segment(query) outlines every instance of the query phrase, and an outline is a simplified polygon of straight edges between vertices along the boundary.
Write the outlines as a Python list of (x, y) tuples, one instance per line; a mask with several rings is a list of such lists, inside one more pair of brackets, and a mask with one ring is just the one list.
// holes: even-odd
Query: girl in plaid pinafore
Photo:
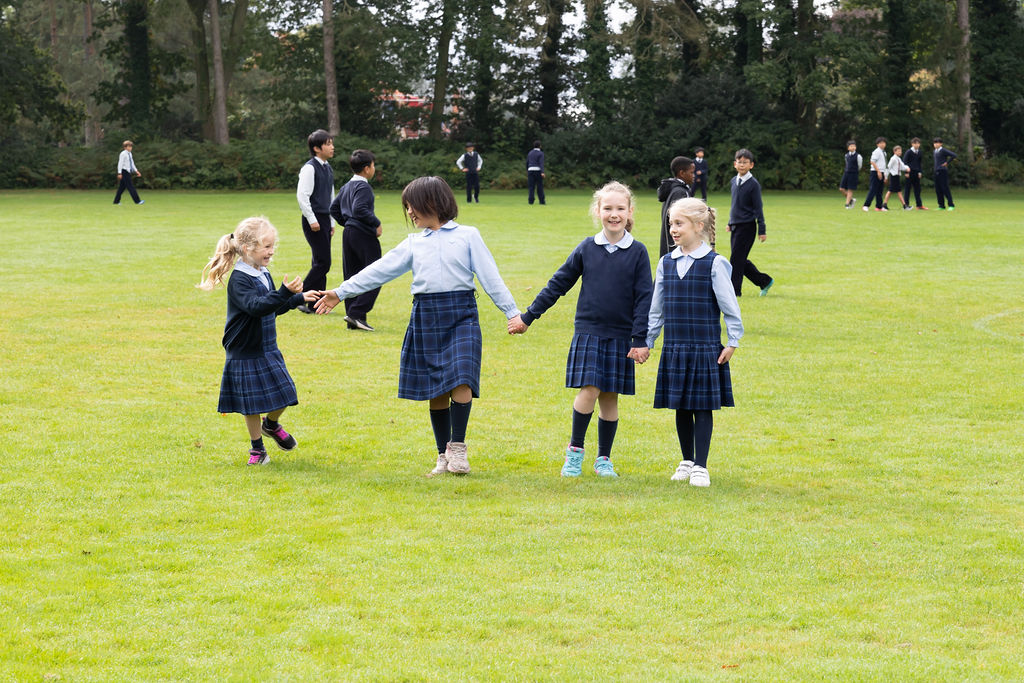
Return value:
[[(665, 340), (659, 365), (654, 407), (675, 409), (676, 425), (683, 459), (671, 479), (679, 481), (689, 480), (692, 486), (710, 486), (707, 463), (713, 426), (713, 411), (734, 404), (728, 363), (743, 333), (738, 303), (731, 281), (731, 267), (728, 260), (714, 252), (706, 243), (714, 240), (715, 211), (698, 199), (689, 198), (676, 201), (669, 210), (669, 226), (676, 248), (661, 259), (658, 265), (649, 319), (648, 347), (652, 347), (664, 326)], [(729, 346), (721, 344), (721, 319), (724, 315)]]
[(340, 301), (381, 286), (411, 270), (414, 302), (400, 357), (399, 398), (429, 401), (430, 417), (438, 454), (435, 466), (428, 476), (450, 473), (467, 474), (470, 470), (465, 439), (473, 398), (479, 398), (482, 340), (475, 295), (474, 275), (497, 307), (509, 318), (519, 314), (514, 299), (498, 273), (497, 267), (477, 228), (455, 223), (458, 210), (454, 195), (446, 182), (438, 177), (422, 177), (411, 182), (402, 192), (402, 202), (411, 221), (421, 231), (410, 235), (392, 250), (332, 291), (321, 292), (316, 313), (328, 314)]
[(227, 318), (223, 340), (227, 356), (222, 378), (218, 412), (243, 414), (251, 442), (248, 465), (259, 465), (269, 462), (261, 434), (269, 435), (282, 450), (291, 450), (297, 445), (295, 439), (277, 422), (287, 406), (297, 405), (297, 392), (276, 344), (276, 317), (306, 302), (314, 302), (318, 295), (313, 291), (302, 293), (303, 283), (299, 276), (275, 289), (267, 267), (274, 253), (278, 233), (265, 217), (253, 217), (242, 221), (232, 234), (224, 235), (218, 242), (216, 251), (204, 270), (200, 288), (210, 291), (231, 271), (227, 289)]

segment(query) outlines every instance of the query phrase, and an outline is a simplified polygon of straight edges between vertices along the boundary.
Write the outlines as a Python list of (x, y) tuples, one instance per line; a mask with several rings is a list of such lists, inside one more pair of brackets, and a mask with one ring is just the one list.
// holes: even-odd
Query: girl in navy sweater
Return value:
[[(706, 468), (713, 426), (713, 410), (734, 405), (728, 363), (743, 333), (738, 303), (732, 284), (730, 262), (707, 246), (715, 235), (715, 211), (699, 200), (688, 198), (675, 202), (669, 210), (669, 226), (676, 248), (660, 260), (656, 272), (646, 345), (652, 348), (663, 326), (665, 330), (665, 341), (659, 365), (654, 407), (675, 409), (678, 436), (683, 458), (672, 477), (676, 481), (689, 481), (692, 486), (708, 487), (711, 482)], [(728, 347), (721, 346), (721, 316), (726, 320)]]
[(303, 292), (303, 280), (297, 276), (276, 289), (267, 267), (272, 259), (277, 241), (277, 231), (265, 217), (250, 217), (239, 223), (234, 232), (219, 239), (214, 255), (204, 269), (199, 287), (210, 292), (231, 271), (227, 287), (227, 318), (223, 340), (227, 355), (223, 373), (218, 408), (219, 413), (243, 413), (251, 442), (248, 465), (260, 465), (269, 462), (260, 433), (270, 436), (283, 451), (295, 448), (296, 440), (277, 422), (286, 407), (298, 404), (296, 390), (276, 343), (276, 317), (302, 304), (316, 301), (318, 297), (314, 291)]
[(584, 440), (596, 403), (600, 406), (598, 424), (598, 454), (594, 464), (595, 473), (601, 476), (617, 477), (610, 458), (618, 421), (618, 394), (634, 395), (634, 362), (643, 363), (649, 356), (645, 341), (652, 290), (650, 263), (646, 247), (632, 237), (634, 201), (630, 188), (618, 182), (610, 182), (594, 193), (590, 211), (602, 230), (578, 245), (525, 312), (510, 319), (508, 329), (510, 334), (522, 333), (582, 278), (582, 284), (577, 304), (574, 334), (567, 361), (566, 386), (580, 389), (573, 403), (571, 436), (561, 474), (565, 477), (581, 476), (584, 457)]

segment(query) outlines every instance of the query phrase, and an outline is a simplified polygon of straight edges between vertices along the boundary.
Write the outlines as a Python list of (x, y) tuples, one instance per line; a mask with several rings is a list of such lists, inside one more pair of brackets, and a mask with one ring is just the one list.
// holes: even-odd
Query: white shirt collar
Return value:
[[(626, 231), (623, 236), (614, 246), (621, 249), (626, 249), (633, 243), (634, 239), (630, 232)], [(611, 244), (602, 230), (594, 236), (595, 243), (602, 246)]]
[(356, 174), (354, 174), (350, 180), (350, 182), (352, 181), (361, 180), (368, 183), (368, 179), (360, 175)]
[(254, 267), (239, 258), (235, 265), (235, 270), (238, 270), (246, 274), (256, 277), (261, 277), (265, 273), (269, 273), (268, 269), (264, 267), (260, 267), (258, 270)]
[(737, 179), (739, 184), (741, 184), (748, 180), (750, 176), (751, 175), (749, 171), (745, 174), (741, 175), (737, 175)]
[(681, 247), (677, 246), (670, 253), (670, 257), (673, 259), (677, 259), (683, 256), (687, 256), (693, 259), (701, 258), (707, 255), (711, 251), (711, 247), (706, 243), (702, 241), (701, 245), (691, 252), (687, 254), (683, 254)]
[(321, 163), (321, 164), (326, 166), (329, 162), (326, 160), (320, 159), (320, 158), (314, 155), (312, 158)]
[(438, 231), (431, 230), (430, 228), (424, 228), (421, 234), (424, 235), (428, 235), (433, 232), (438, 232), (441, 230), (451, 230), (460, 226), (453, 220), (449, 220), (449, 221), (441, 225)]

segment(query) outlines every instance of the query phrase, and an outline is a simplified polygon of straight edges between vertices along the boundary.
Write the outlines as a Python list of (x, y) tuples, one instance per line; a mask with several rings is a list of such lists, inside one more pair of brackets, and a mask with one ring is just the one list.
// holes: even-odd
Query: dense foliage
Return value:
[[(334, 0), (326, 42), (322, 3), (239, 0), (23, 0), (0, 13), (5, 48), (0, 109), (0, 186), (93, 186), (105, 182), (122, 138), (133, 138), (153, 184), (192, 188), (288, 187), (304, 154), (303, 139), (310, 130), (327, 126), (324, 45), (331, 43), (339, 119), (339, 157), (353, 137), (381, 154), (382, 184), (401, 183), (413, 172), (452, 173), (462, 141), (473, 140), (488, 161), (484, 181), (503, 188), (523, 183), (522, 157), (535, 137), (544, 140), (554, 185), (589, 186), (613, 176), (648, 186), (666, 174), (670, 158), (705, 146), (715, 179), (729, 175), (733, 150), (746, 146), (757, 154), (757, 173), (767, 187), (812, 189), (836, 185), (845, 140), (856, 137), (865, 153), (879, 134), (897, 141), (941, 135), (962, 157), (952, 169), (954, 182), (1017, 181), (1024, 144), (1024, 55), (1014, 47), (1024, 40), (1024, 14), (1014, 0), (921, 0), (839, 0), (826, 4), (805, 0), (499, 0)], [(230, 145), (213, 145), (217, 128), (227, 131)]]

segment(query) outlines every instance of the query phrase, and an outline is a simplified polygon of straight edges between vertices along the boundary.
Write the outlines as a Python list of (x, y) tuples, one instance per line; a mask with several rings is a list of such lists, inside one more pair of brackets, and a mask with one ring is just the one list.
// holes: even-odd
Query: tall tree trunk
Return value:
[(333, 136), (337, 136), (340, 132), (340, 122), (337, 81), (334, 56), (335, 40), (333, 17), (333, 0), (323, 0), (323, 56), (327, 103), (328, 132)]
[[(84, 21), (83, 28), (84, 57), (86, 64), (86, 72), (91, 74), (96, 58), (96, 49), (91, 39), (94, 31), (92, 0), (86, 0), (83, 4)], [(87, 147), (93, 146), (98, 142), (100, 130), (95, 101), (91, 94), (85, 97), (86, 115), (83, 125), (83, 134), (84, 142)]]
[(956, 56), (958, 91), (957, 131), (958, 139), (958, 145), (962, 154), (966, 153), (967, 163), (973, 163), (973, 150), (971, 108), (970, 38), (969, 0), (956, 0), (957, 23), (961, 33)]
[(563, 85), (561, 76), (562, 66), (561, 62), (562, 36), (564, 29), (564, 15), (567, 9), (567, 0), (546, 0), (546, 18), (538, 72), (538, 77), (541, 88), (538, 122), (542, 131), (551, 132), (557, 127), (559, 119), (559, 100)]
[(123, 18), (127, 51), (129, 100), (128, 109), (129, 126), (133, 129), (135, 135), (148, 133), (151, 121), (151, 107), (152, 91), (149, 43), (148, 0), (126, 0), (122, 6), (121, 11)]
[(57, 47), (57, 23), (56, 0), (48, 0), (49, 25), (50, 45), (51, 52)]
[(213, 110), (214, 142), (219, 145), (228, 145), (227, 117), (226, 112), (226, 95), (223, 58), (219, 20), (219, 0), (208, 0), (208, 7), (210, 16), (211, 50), (213, 58), (214, 86), (214, 103)]
[[(814, 19), (814, 5), (813, 0), (797, 0), (796, 18), (797, 43), (803, 46), (817, 42)], [(817, 103), (814, 99), (804, 98), (797, 87), (795, 97), (798, 120), (805, 136), (809, 138), (814, 135), (817, 124)], [(809, 78), (815, 67), (814, 52), (801, 52), (800, 59), (796, 74), (798, 81)]]
[(453, 0), (442, 0), (442, 14), (437, 46), (437, 58), (435, 66), (434, 85), (428, 128), (428, 136), (435, 139), (440, 139), (442, 135), (442, 128), (448, 81), (448, 69), (450, 58), (449, 52), (454, 30), (455, 17)]
[(233, 12), (231, 26), (226, 47), (223, 54), (224, 72), (224, 82), (225, 92), (229, 91), (243, 45), (249, 0), (235, 0), (233, 7)]
[(192, 42), (192, 57), (196, 80), (195, 90), (196, 100), (196, 117), (201, 123), (203, 139), (214, 140), (214, 134), (210, 93), (209, 62), (208, 58), (205, 19), (207, 0), (188, 0), (188, 4), (191, 11), (193, 20), (191, 28)]

